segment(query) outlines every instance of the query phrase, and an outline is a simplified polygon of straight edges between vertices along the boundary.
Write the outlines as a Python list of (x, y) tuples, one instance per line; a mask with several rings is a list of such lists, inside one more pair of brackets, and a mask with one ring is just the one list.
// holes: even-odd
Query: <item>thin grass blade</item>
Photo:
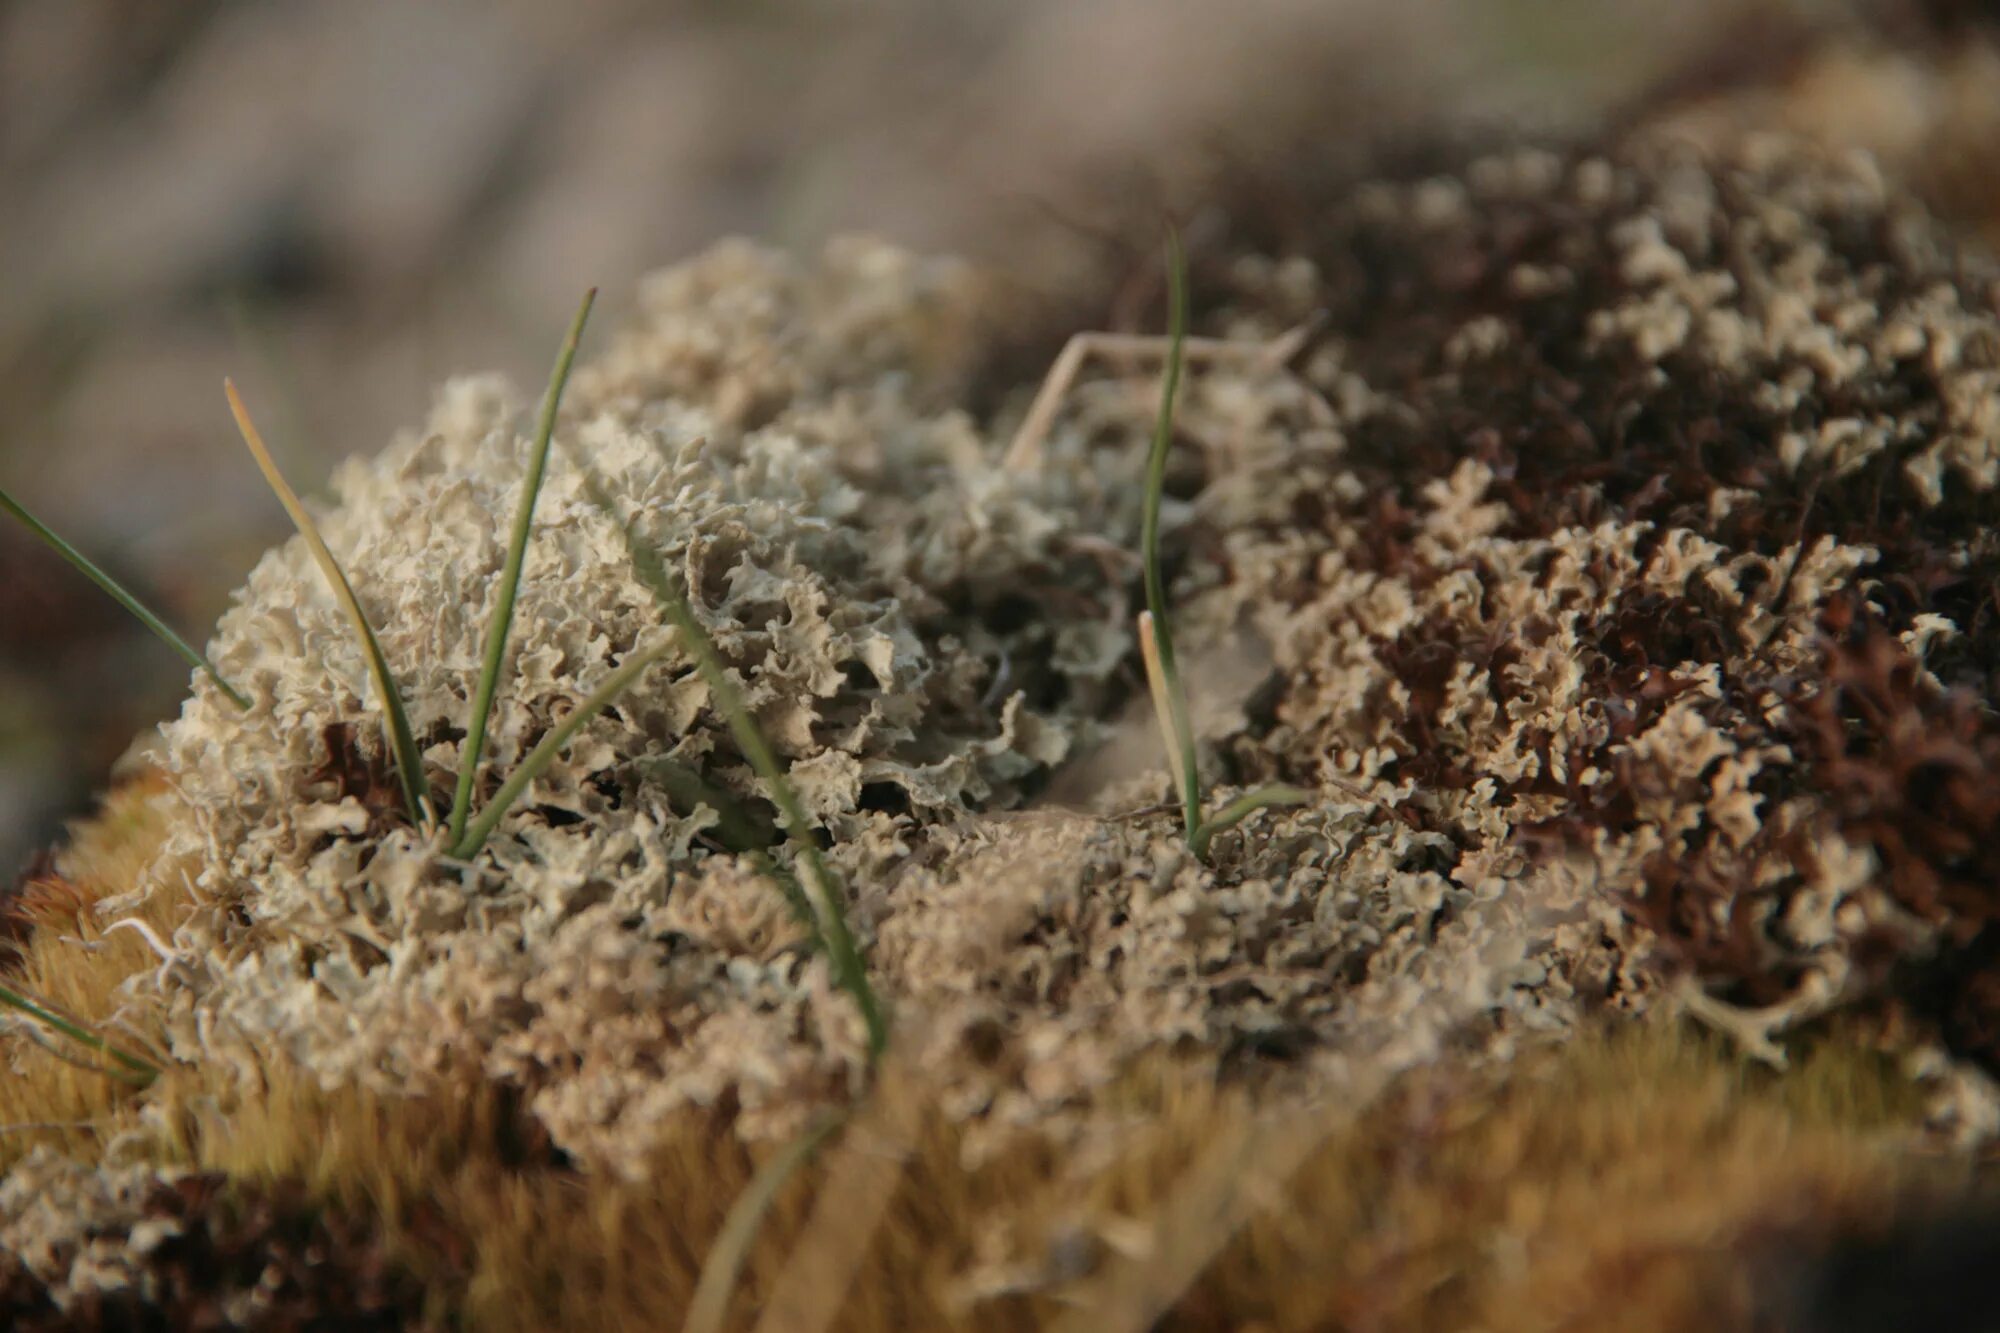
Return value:
[(59, 1041), (54, 1035), (30, 1023), (21, 1029), (21, 1033), (52, 1058), (62, 1063), (91, 1074), (112, 1079), (136, 1088), (143, 1088), (150, 1085), (151, 1079), (115, 1065), (101, 1063)]
[(523, 483), (486, 640), (484, 662), (462, 751), (459, 772), (448, 824), (451, 842), (456, 843), (463, 835), (470, 808), (474, 784), (505, 653), (536, 501), (541, 487), (559, 406), (597, 290), (592, 287), (585, 295), (564, 340), (543, 399), (529, 470)]
[(325, 544), (307, 510), (279, 471), (232, 382), (224, 379), (225, 392), (240, 433), (266, 479), (301, 533), (359, 640), (381, 704), (407, 812), (412, 821), (422, 826), (436, 823), (428, 799), (421, 756), (417, 748), (401, 696), (379, 644), (345, 574)]
[(24, 1013), (49, 1029), (113, 1061), (123, 1068), (95, 1067), (98, 1071), (143, 1086), (153, 1081), (160, 1072), (156, 1066), (122, 1049), (78, 1023), (8, 987), (0, 986), (0, 1004)]
[(789, 869), (766, 851), (758, 850), (747, 853), (753, 867), (774, 885), (784, 897), (794, 916), (819, 938), (818, 912), (812, 900)]
[(631, 654), (515, 767), (510, 776), (469, 827), (461, 840), (453, 845), (452, 856), (467, 860), (476, 855), (508, 809), (550, 765), (576, 732), (612, 703), (646, 667), (663, 655), (672, 642), (668, 640)]
[(1182, 801), (1185, 836), (1192, 840), (1201, 823), (1200, 792), (1195, 745), (1185, 698), (1177, 672), (1159, 554), (1160, 514), (1176, 401), (1183, 368), (1187, 315), (1185, 260), (1177, 236), (1169, 232), (1170, 346), (1146, 473), (1141, 540), (1147, 606), (1151, 619), (1153, 647), (1157, 655), (1157, 673), (1166, 696), (1170, 751), (1176, 755), (1181, 772), (1177, 787)]
[[(712, 643), (684, 599), (670, 593), (659, 599), (669, 620), (687, 644), (739, 748), (768, 787), (780, 813), (798, 862), (798, 879), (812, 911), (812, 917), (839, 984), (851, 994), (861, 1012), (869, 1034), (871, 1052), (879, 1056), (887, 1041), (887, 1024), (866, 974), (866, 967), (845, 917), (840, 888), (812, 838), (806, 813), (775, 754), (752, 717), (742, 695), (724, 669)], [(780, 891), (789, 892), (784, 881), (778, 880)], [(654, 587), (656, 598), (663, 588)]]
[(1196, 856), (1205, 859), (1215, 836), (1232, 828), (1250, 815), (1262, 809), (1303, 805), (1312, 802), (1312, 794), (1300, 788), (1282, 785), (1271, 785), (1245, 793), (1224, 805), (1198, 828), (1190, 844)]
[(824, 1116), (759, 1167), (748, 1184), (734, 1201), (706, 1257), (683, 1326), (683, 1333), (719, 1333), (724, 1328), (730, 1299), (737, 1287), (765, 1215), (785, 1185), (845, 1118), (836, 1114)]
[(4, 491), (0, 489), (0, 509), (10, 514), (117, 602), (194, 668), (202, 671), (240, 708), (249, 709), (251, 701), (221, 676), (213, 664), (113, 578), (43, 523)]
[[(575, 460), (592, 500), (620, 530), (638, 578), (648, 587), (692, 657), (742, 753), (766, 784), (784, 822), (799, 865), (798, 877), (811, 908), (811, 920), (829, 957), (835, 981), (851, 995), (868, 1029), (871, 1054), (878, 1058), (887, 1045), (887, 1019), (868, 980), (864, 959), (847, 923), (838, 884), (811, 835), (804, 808), (707, 635), (654, 548), (642, 541), (620, 514), (583, 459)], [(774, 883), (790, 898), (799, 889), (773, 874)]]

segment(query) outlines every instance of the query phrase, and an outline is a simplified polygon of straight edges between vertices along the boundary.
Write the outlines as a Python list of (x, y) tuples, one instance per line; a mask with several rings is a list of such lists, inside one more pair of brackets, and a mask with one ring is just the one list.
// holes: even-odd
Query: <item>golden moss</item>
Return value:
[[(845, 1141), (783, 1188), (760, 1237), (734, 1311), (784, 1310), (769, 1327), (892, 1328), (1036, 1329), (1067, 1319), (1078, 1329), (1167, 1328), (1375, 1326), (1418, 1329), (1618, 1326), (1665, 1329), (1731, 1326), (1749, 1315), (1760, 1273), (1743, 1246), (1771, 1256), (1896, 1205), (1923, 1176), (1895, 1146), (1912, 1106), (1879, 1061), (1834, 1044), (1783, 1078), (1749, 1072), (1717, 1042), (1654, 1024), (1628, 1024), (1526, 1059), (1504, 1077), (1433, 1070), (1406, 1078), (1363, 1112), (1257, 1103), (1198, 1069), (1163, 1062), (1137, 1071), (1112, 1094), (1130, 1120), (1116, 1156), (1081, 1175), (1055, 1151), (1027, 1140), (969, 1171), (961, 1166), (962, 1131), (928, 1097), (922, 1072), (891, 1066)], [(395, 1255), (429, 1282), (437, 1306), (483, 1329), (672, 1327), (687, 1304), (709, 1244), (754, 1165), (720, 1116), (683, 1116), (643, 1182), (586, 1181), (552, 1159), (497, 1089), (469, 1080), (449, 1095), (404, 1101), (350, 1090), (331, 1094), (275, 1067), (263, 1094), (221, 1114), (199, 1110), (199, 1088), (173, 1084), (174, 1117), (186, 1133), (168, 1158), (259, 1185), (304, 1181), (316, 1196), (378, 1216)]]
[[(31, 929), (10, 969), (10, 979), (129, 1048), (152, 1039), (142, 1020), (124, 1008), (118, 988), (128, 977), (162, 962), (138, 929), (115, 928), (123, 919), (141, 922), (159, 938), (169, 937), (190, 905), (182, 886), (166, 883), (112, 915), (102, 908), (103, 899), (134, 893), (141, 875), (153, 870), (172, 800), (159, 777), (147, 774), (111, 791), (98, 817), (79, 826), (72, 843), (57, 860), (52, 873), (28, 885), (19, 909)], [(132, 1100), (130, 1087), (36, 1048), (21, 1035), (0, 1037), (0, 1056), (12, 1067), (0, 1090), (0, 1169), (6, 1169), (38, 1142), (88, 1156)], [(89, 1055), (52, 1037), (55, 1048)]]

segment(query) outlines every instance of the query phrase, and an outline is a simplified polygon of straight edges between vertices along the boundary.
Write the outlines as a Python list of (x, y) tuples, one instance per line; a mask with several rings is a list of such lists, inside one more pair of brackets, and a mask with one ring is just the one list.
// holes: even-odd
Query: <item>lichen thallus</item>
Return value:
[[(1187, 346), (1186, 265), (1177, 236), (1168, 233), (1170, 328), (1165, 339), (1096, 334), (1077, 334), (1054, 362), (1003, 458), (1005, 467), (1034, 467), (1066, 389), (1092, 351), (1165, 353), (1161, 398), (1150, 442), (1143, 500), (1141, 546), (1147, 609), (1136, 618), (1141, 655), (1182, 813), (1184, 841), (1199, 859), (1207, 860), (1215, 837), (1260, 809), (1307, 803), (1311, 794), (1296, 787), (1273, 785), (1250, 790), (1208, 814), (1203, 808), (1195, 744), (1185, 697), (1176, 669), (1159, 554), (1160, 513), (1176, 403)], [(734, 1203), (705, 1261), (682, 1333), (717, 1333), (726, 1323), (730, 1299), (748, 1261), (759, 1226), (786, 1180), (804, 1166), (846, 1118), (841, 1114), (818, 1118), (806, 1131), (764, 1162)], [(1236, 356), (1269, 366), (1283, 365), (1312, 332), (1305, 325), (1270, 344), (1253, 345), (1209, 340), (1201, 350), (1213, 360)], [(644, 569), (644, 552), (635, 547), (633, 560)], [(850, 1210), (846, 1223), (864, 1225)], [(598, 492), (598, 504), (609, 507), (609, 500)], [(865, 1214), (866, 1206), (856, 1202), (851, 1208)]]
[[(475, 858), (506, 812), (582, 728), (677, 641), (701, 675), (739, 748), (768, 789), (794, 853), (791, 871), (768, 852), (769, 828), (697, 775), (668, 767), (675, 801), (704, 804), (716, 811), (724, 844), (750, 857), (796, 911), (865, 1021), (871, 1060), (887, 1045), (887, 1017), (868, 979), (863, 953), (845, 919), (843, 891), (812, 836), (802, 805), (706, 633), (655, 548), (640, 536), (582, 458), (574, 458), (592, 500), (623, 534), (634, 569), (658, 601), (673, 633), (651, 646), (635, 650), (516, 766), (476, 816), (471, 809), (480, 756), (504, 660), (527, 542), (563, 393), (594, 298), (595, 289), (585, 295), (565, 338), (545, 394), (500, 579), (451, 804), (443, 818), (436, 810), (401, 695), (385, 655), (347, 578), (303, 505), (280, 473), (232, 382), (225, 381), (225, 395), (246, 445), (299, 531), (348, 620), (367, 664), (406, 811), (413, 824), (435, 834), (452, 859)], [(1186, 340), (1186, 267), (1177, 241), (1169, 242), (1170, 321), (1163, 386), (1146, 469), (1141, 541), (1147, 608), (1137, 619), (1142, 656), (1182, 810), (1184, 839), (1197, 856), (1206, 859), (1215, 836), (1259, 809), (1308, 800), (1305, 792), (1279, 785), (1250, 791), (1210, 813), (1204, 811), (1188, 708), (1177, 673), (1159, 558), (1160, 507)], [(104, 1074), (143, 1086), (157, 1076), (161, 1066), (117, 1045), (41, 998), (0, 985), (0, 1002), (39, 1024), (36, 1040)], [(250, 710), (255, 704), (136, 597), (1, 490), (0, 504), (210, 679), (235, 707)], [(103, 1064), (57, 1048), (48, 1036), (61, 1037), (102, 1058)]]
[[(353, 630), (368, 669), (408, 818), (438, 839), (448, 858), (463, 861), (476, 857), (506, 812), (582, 728), (677, 642), (693, 659), (745, 756), (764, 781), (786, 824), (800, 870), (795, 879), (760, 846), (737, 845), (774, 882), (800, 916), (864, 1018), (871, 1060), (887, 1043), (886, 1017), (867, 979), (865, 964), (845, 918), (841, 890), (811, 837), (804, 809), (707, 637), (655, 551), (621, 517), (584, 463), (584, 475), (591, 494), (624, 534), (637, 569), (661, 603), (672, 632), (652, 645), (636, 649), (518, 763), (476, 815), (471, 811), (480, 755), (503, 664), (526, 546), (562, 396), (596, 291), (585, 295), (565, 339), (544, 398), (487, 633), (484, 658), (448, 815), (438, 816), (399, 687), (350, 582), (297, 495), (282, 476), (233, 383), (225, 381), (225, 395), (246, 445), (300, 533)], [(113, 1043), (42, 998), (0, 985), (0, 1003), (34, 1021), (33, 1036), (61, 1056), (139, 1086), (152, 1082), (161, 1066)], [(0, 504), (213, 681), (234, 706), (249, 711), (255, 703), (130, 592), (2, 491)], [(719, 813), (725, 838), (747, 845), (759, 823), (696, 776), (693, 789)], [(76, 1044), (110, 1062), (96, 1063), (57, 1048), (50, 1035)]]

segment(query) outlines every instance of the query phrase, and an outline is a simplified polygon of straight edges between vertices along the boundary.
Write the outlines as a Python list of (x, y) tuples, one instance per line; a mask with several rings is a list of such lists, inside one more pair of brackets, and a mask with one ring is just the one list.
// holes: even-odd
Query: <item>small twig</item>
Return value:
[(1154, 803), (1131, 810), (1115, 813), (1105, 817), (1108, 822), (1130, 823), (1165, 813), (1178, 811), (1181, 807), (1178, 801), (1165, 801)]
[[(1070, 388), (1085, 363), (1092, 357), (1164, 360), (1174, 355), (1172, 335), (1126, 334), (1092, 331), (1073, 334), (1052, 364), (1003, 457), (1003, 466), (1011, 470), (1025, 470), (1039, 466), (1042, 446)], [(1237, 363), (1273, 374), (1281, 372), (1314, 335), (1324, 321), (1317, 317), (1269, 340), (1257, 340), (1187, 337), (1182, 340), (1179, 354), (1185, 362), (1209, 364)]]

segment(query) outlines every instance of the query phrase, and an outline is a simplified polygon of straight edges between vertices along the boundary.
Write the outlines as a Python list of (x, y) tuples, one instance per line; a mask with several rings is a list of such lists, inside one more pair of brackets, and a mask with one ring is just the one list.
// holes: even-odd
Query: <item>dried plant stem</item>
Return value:
[(361, 646), (381, 705), (408, 816), (420, 827), (436, 823), (429, 801), (421, 755), (417, 748), (402, 699), (383, 652), (351, 586), (295, 491), (283, 478), (232, 382), (225, 378), (224, 390), (240, 433), (266, 479), (301, 534), (348, 619)]
[(1150, 1220), (1153, 1243), (1144, 1254), (1111, 1260), (1088, 1286), (1068, 1293), (1076, 1308), (1051, 1326), (1059, 1333), (1144, 1333), (1166, 1319), (1178, 1300), (1224, 1249), (1257, 1215), (1281, 1208), (1286, 1186), (1348, 1118), (1315, 1106), (1276, 1106), (1239, 1121), (1206, 1144), (1164, 1194)]
[(835, 1324), (861, 1265), (886, 1219), (915, 1148), (924, 1102), (906, 1074), (893, 1068), (877, 1081), (873, 1094), (851, 1122), (830, 1157), (813, 1208), (788, 1257), (754, 1327), (754, 1333), (822, 1333)]
[(559, 406), (597, 290), (592, 287), (584, 296), (561, 347), (541, 405), (537, 434), (516, 510), (509, 546), (499, 581), (494, 610), (489, 621), (483, 666), (461, 753), (460, 766), (448, 823), (450, 841), (457, 843), (464, 835), (478, 767), (504, 658), (537, 497), (541, 487)]
[(42, 522), (4, 491), (0, 489), (0, 509), (10, 514), (107, 594), (193, 667), (205, 673), (238, 708), (249, 709), (251, 701), (221, 676), (215, 666), (116, 580)]
[(1189, 771), (1183, 762), (1184, 756), (1174, 748), (1180, 731), (1161, 659), (1158, 633), (1151, 611), (1141, 611), (1137, 617), (1137, 627), (1142, 659), (1159, 730), (1168, 747), (1168, 765), (1179, 806), (1184, 812), (1188, 807), (1191, 796)]
[[(1072, 335), (1053, 363), (1003, 456), (1003, 467), (1022, 471), (1040, 465), (1042, 446), (1065, 396), (1086, 362), (1093, 357), (1165, 360), (1175, 353), (1172, 338), (1155, 335), (1087, 331)], [(1190, 337), (1182, 339), (1179, 353), (1185, 362), (1235, 363), (1276, 373), (1295, 357), (1319, 328), (1318, 319), (1297, 326), (1268, 341)]]

